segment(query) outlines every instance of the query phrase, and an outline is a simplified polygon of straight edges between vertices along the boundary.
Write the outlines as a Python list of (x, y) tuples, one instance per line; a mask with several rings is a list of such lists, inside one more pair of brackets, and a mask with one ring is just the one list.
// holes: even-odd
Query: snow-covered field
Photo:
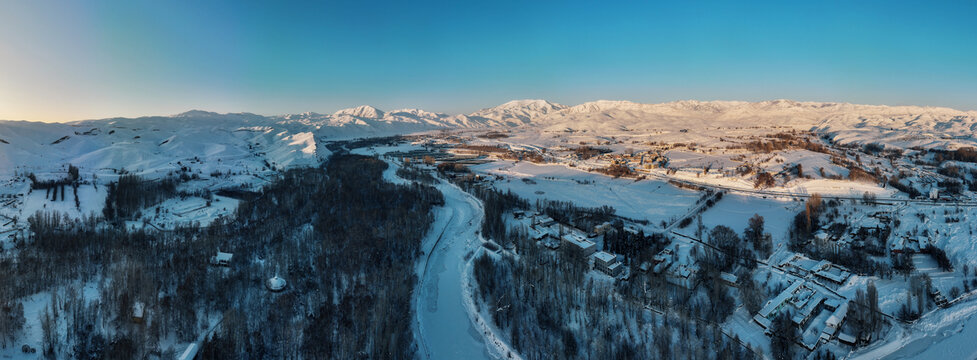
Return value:
[[(232, 216), (240, 201), (232, 198), (214, 195), (211, 201), (200, 197), (174, 198), (167, 200), (155, 207), (159, 209), (159, 215), (147, 212), (144, 216), (145, 222), (158, 229), (171, 230), (180, 225), (197, 224), (203, 227), (207, 226), (219, 216)], [(142, 224), (135, 225), (142, 228)]]
[(615, 179), (604, 175), (586, 172), (561, 165), (541, 165), (525, 162), (498, 161), (487, 164), (472, 166), (472, 170), (484, 174), (502, 176), (506, 179), (493, 181), (494, 186), (503, 191), (510, 191), (534, 203), (537, 199), (544, 200), (569, 201), (579, 206), (588, 207), (610, 206), (616, 209), (616, 214), (636, 220), (647, 220), (654, 226), (660, 225), (662, 221), (671, 223), (675, 219), (686, 214), (701, 195), (699, 192), (682, 189), (659, 180), (646, 180), (636, 181), (632, 179), (620, 178)]
[[(718, 225), (725, 225), (738, 232), (742, 232), (747, 226), (749, 218), (756, 214), (762, 216), (765, 221), (765, 230), (772, 235), (775, 249), (786, 245), (787, 233), (790, 222), (796, 214), (803, 206), (802, 202), (779, 199), (772, 199), (731, 193), (726, 195), (711, 208), (701, 214), (702, 224), (705, 228), (710, 229)], [(683, 229), (677, 228), (673, 231), (688, 235), (693, 235), (695, 231), (695, 223)]]

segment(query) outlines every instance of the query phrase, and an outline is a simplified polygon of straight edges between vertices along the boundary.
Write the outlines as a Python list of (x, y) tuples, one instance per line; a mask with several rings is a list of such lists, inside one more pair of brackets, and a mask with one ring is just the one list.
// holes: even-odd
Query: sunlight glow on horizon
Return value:
[(227, 1), (204, 3), (188, 1), (158, 2), (144, 0), (75, 2), (38, 1), (6, 2), (0, 16), (0, 120), (66, 121), (123, 116), (171, 115), (193, 109), (273, 115), (311, 111), (325, 113), (365, 104), (388, 110), (408, 107), (452, 114), (467, 113), (515, 99), (539, 98), (569, 105), (601, 99), (656, 103), (687, 99), (759, 101), (784, 98), (793, 100), (952, 107), (961, 110), (977, 110), (977, 22), (970, 19), (977, 11), (977, 2), (926, 4), (896, 1), (789, 3), (775, 2), (631, 3), (608, 6), (585, 1), (464, 3), (442, 1), (304, 4), (268, 4)]

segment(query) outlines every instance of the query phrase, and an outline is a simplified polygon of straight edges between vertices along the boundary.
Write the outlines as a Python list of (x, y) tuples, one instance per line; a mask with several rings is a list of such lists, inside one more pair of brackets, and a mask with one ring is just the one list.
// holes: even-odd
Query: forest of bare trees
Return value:
[(166, 178), (158, 180), (147, 180), (133, 174), (124, 174), (115, 182), (108, 185), (108, 192), (103, 213), (106, 219), (111, 220), (118, 218), (126, 219), (134, 216), (142, 209), (153, 206), (170, 197), (175, 196), (177, 192), (176, 188), (178, 181), (174, 178)]
[[(218, 321), (222, 323), (201, 350), (200, 358), (413, 358), (415, 347), (410, 331), (410, 297), (416, 281), (412, 268), (420, 252), (420, 241), (432, 221), (431, 208), (444, 203), (441, 194), (431, 186), (395, 185), (381, 180), (387, 164), (377, 158), (338, 154), (322, 167), (289, 170), (251, 200), (242, 201), (234, 218), (219, 218), (207, 227), (179, 227), (174, 230), (148, 232), (101, 225), (102, 219), (91, 216), (75, 220), (56, 212), (39, 212), (29, 219), (34, 237), (18, 246), (16, 259), (0, 256), (0, 318), (0, 345), (19, 346), (8, 341), (25, 325), (23, 309), (16, 300), (38, 293), (50, 294), (37, 318), (43, 334), (38, 354), (50, 358), (104, 359), (173, 358), (184, 349), (167, 345), (191, 342)], [(170, 186), (148, 186), (140, 178), (126, 177), (126, 181), (113, 186), (115, 211), (152, 203), (169, 194)], [(210, 266), (208, 259), (218, 250), (235, 254), (229, 267)], [(273, 274), (289, 280), (285, 291), (272, 293), (262, 285)], [(134, 309), (140, 305), (146, 310), (143, 318), (134, 318)]]

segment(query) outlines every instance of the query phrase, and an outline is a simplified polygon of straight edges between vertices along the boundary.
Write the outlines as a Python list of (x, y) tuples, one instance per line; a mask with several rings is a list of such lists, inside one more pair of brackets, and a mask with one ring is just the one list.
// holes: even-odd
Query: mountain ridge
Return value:
[(194, 158), (201, 154), (218, 159), (239, 158), (260, 147), (270, 163), (281, 165), (313, 163), (329, 154), (322, 142), (356, 138), (394, 135), (445, 129), (499, 129), (516, 132), (535, 133), (542, 142), (556, 134), (578, 133), (593, 137), (643, 136), (692, 130), (698, 133), (724, 134), (723, 129), (757, 129), (754, 135), (791, 130), (811, 131), (830, 140), (846, 143), (880, 142), (899, 147), (977, 146), (977, 111), (963, 111), (939, 107), (868, 105), (827, 102), (802, 102), (782, 99), (755, 102), (682, 100), (655, 104), (646, 104), (628, 101), (600, 100), (569, 106), (537, 99), (511, 101), (467, 114), (452, 115), (410, 108), (387, 111), (367, 105), (343, 109), (331, 114), (311, 112), (270, 116), (247, 113), (219, 113), (201, 110), (192, 110), (169, 116), (122, 117), (57, 123), (0, 120), (0, 170), (31, 163), (31, 158), (42, 158), (53, 164), (73, 163), (95, 167), (129, 168), (138, 164), (167, 163), (167, 158)]
[[(90, 169), (124, 169), (138, 172), (152, 169), (172, 171), (180, 168), (178, 161), (199, 158), (219, 169), (231, 164), (245, 168), (304, 166), (319, 163), (331, 154), (326, 143), (338, 140), (395, 135), (447, 129), (471, 130), (498, 129), (548, 146), (620, 137), (644, 142), (661, 140), (654, 136), (674, 134), (723, 137), (733, 130), (755, 136), (793, 130), (810, 131), (833, 142), (856, 143), (876, 142), (902, 148), (977, 146), (977, 113), (937, 107), (867, 105), (821, 102), (802, 102), (781, 99), (757, 102), (684, 100), (654, 104), (625, 101), (600, 100), (569, 106), (542, 100), (513, 100), (467, 114), (452, 115), (416, 109), (383, 110), (366, 105), (339, 110), (331, 114), (311, 112), (270, 116), (247, 113), (219, 113), (201, 110), (193, 110), (169, 116), (122, 117), (59, 123), (0, 120), (0, 172), (33, 171), (56, 168), (67, 163)], [(695, 137), (671, 136), (678, 141), (695, 142)]]
[[(899, 114), (919, 114), (926, 113), (953, 114), (977, 117), (977, 110), (959, 110), (946, 107), (906, 105), (872, 105), (837, 102), (817, 102), (780, 99), (751, 102), (730, 100), (680, 100), (658, 103), (642, 103), (624, 100), (596, 100), (574, 105), (564, 105), (540, 99), (523, 99), (509, 101), (493, 107), (485, 108), (466, 114), (446, 114), (413, 108), (399, 109), (387, 112), (370, 105), (363, 105), (338, 110), (331, 114), (314, 112), (274, 115), (261, 115), (247, 112), (223, 113), (194, 109), (168, 116), (113, 117), (109, 118), (77, 120), (62, 122), (46, 122), (50, 124), (76, 124), (93, 121), (156, 118), (224, 118), (232, 117), (249, 118), (265, 118), (274, 120), (331, 119), (350, 117), (359, 119), (396, 121), (421, 120), (442, 120), (446, 126), (514, 126), (527, 125), (537, 118), (561, 114), (582, 114), (609, 111), (651, 112), (665, 114), (675, 114), (679, 112), (707, 114), (742, 113), (746, 111), (781, 111), (790, 110), (827, 112), (836, 111)], [(38, 122), (28, 120), (0, 120), (6, 122), (15, 121)], [(467, 118), (481, 121), (456, 121)]]

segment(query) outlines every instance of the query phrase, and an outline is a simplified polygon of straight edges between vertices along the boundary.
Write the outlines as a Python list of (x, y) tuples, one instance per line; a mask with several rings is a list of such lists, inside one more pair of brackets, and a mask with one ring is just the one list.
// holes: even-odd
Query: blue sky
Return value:
[(877, 104), (946, 106), (966, 110), (977, 109), (977, 2), (826, 1), (798, 2), (703, 2), (491, 1), (411, 1), (287, 2), (211, 1), (0, 1), (0, 118), (54, 121), (104, 117), (178, 113), (190, 109), (268, 114), (332, 111), (365, 103), (388, 109), (411, 107), (451, 113), (467, 112), (520, 98), (541, 98), (568, 104), (603, 99), (661, 102), (685, 99), (714, 100), (763, 100), (780, 98)]

